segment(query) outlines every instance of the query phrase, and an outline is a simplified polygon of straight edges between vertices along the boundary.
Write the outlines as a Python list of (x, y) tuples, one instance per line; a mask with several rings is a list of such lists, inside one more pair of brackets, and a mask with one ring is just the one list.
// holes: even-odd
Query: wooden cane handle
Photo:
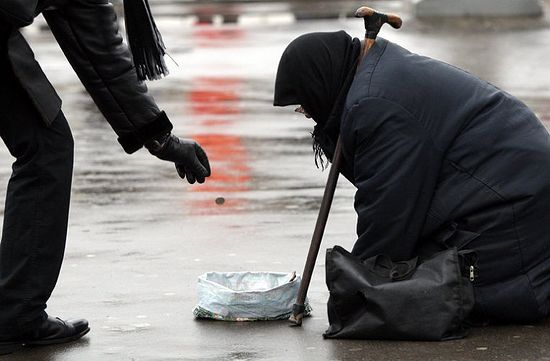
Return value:
[(368, 18), (373, 16), (377, 14), (385, 15), (386, 22), (392, 26), (393, 28), (398, 29), (402, 26), (403, 21), (402, 20), (398, 15), (394, 14), (384, 14), (380, 13), (373, 9), (369, 7), (363, 6), (356, 10), (355, 17), (362, 18)]
[(368, 17), (372, 16), (376, 11), (373, 9), (369, 7), (364, 6), (359, 8), (358, 8), (355, 13), (355, 17), (361, 18)]
[(386, 14), (386, 15), (388, 19), (388, 23), (394, 28), (397, 29), (401, 28), (401, 27), (403, 23), (402, 19), (397, 15), (395, 14), (390, 14)]

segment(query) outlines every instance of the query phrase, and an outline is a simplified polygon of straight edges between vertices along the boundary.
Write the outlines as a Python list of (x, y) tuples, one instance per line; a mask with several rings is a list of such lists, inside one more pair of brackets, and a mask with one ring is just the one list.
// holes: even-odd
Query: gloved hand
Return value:
[(163, 160), (174, 162), (178, 173), (182, 179), (187, 178), (188, 182), (194, 184), (196, 180), (199, 183), (205, 183), (205, 178), (211, 176), (211, 170), (207, 155), (198, 143), (191, 139), (182, 139), (169, 133), (158, 140), (153, 140), (145, 144), (150, 153)]

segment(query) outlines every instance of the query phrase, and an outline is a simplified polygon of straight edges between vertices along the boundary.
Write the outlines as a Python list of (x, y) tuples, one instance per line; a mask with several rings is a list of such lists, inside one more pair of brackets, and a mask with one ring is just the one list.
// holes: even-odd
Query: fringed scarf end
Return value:
[(328, 166), (329, 162), (321, 146), (321, 145), (316, 138), (315, 132), (311, 133), (311, 134), (313, 142), (312, 143), (312, 147), (314, 154), (314, 158), (315, 164), (317, 168), (322, 170), (323, 172)]
[(157, 27), (153, 17), (147, 0), (124, 0), (124, 13), (127, 37), (133, 60), (139, 80), (156, 80), (168, 75), (168, 70), (164, 58), (166, 48), (163, 42), (162, 37)]

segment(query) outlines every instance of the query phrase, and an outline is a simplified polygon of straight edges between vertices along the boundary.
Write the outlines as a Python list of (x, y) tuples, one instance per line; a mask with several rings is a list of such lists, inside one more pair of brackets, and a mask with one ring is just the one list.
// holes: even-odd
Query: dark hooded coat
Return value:
[(351, 253), (363, 259), (379, 254), (386, 254), (396, 260), (406, 260), (418, 255), (428, 255), (451, 246), (475, 250), (478, 255), (478, 273), (474, 282), (477, 315), (487, 319), (517, 322), (530, 322), (548, 317), (550, 310), (550, 135), (531, 110), (516, 98), (464, 71), (445, 63), (411, 53), (400, 46), (379, 38), (367, 56), (360, 64), (338, 117), (348, 178), (357, 188), (355, 199), (358, 238)]

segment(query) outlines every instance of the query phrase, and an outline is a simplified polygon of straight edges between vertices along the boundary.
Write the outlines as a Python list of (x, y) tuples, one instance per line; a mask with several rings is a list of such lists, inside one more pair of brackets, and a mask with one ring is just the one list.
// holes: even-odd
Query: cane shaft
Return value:
[(331, 167), (329, 173), (317, 220), (303, 273), (300, 287), (297, 298), (296, 305), (299, 306), (304, 306), (305, 300), (313, 272), (316, 260), (320, 247), (334, 195), (339, 175), (339, 169), (342, 156), (341, 141), (339, 136), (337, 143)]

